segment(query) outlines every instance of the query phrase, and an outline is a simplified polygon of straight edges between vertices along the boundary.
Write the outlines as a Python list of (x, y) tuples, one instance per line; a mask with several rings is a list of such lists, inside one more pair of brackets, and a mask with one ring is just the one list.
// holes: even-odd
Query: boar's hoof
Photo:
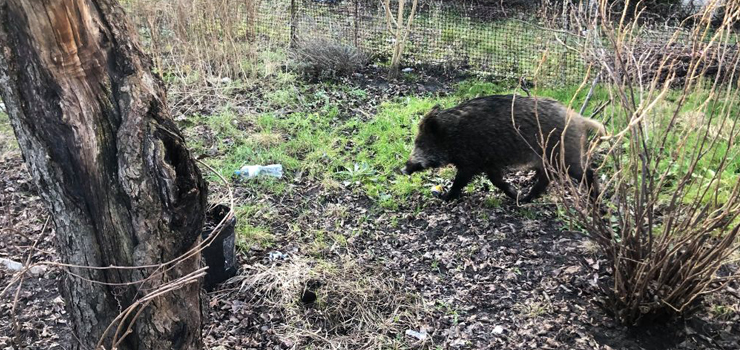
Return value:
[(450, 202), (458, 198), (459, 198), (459, 194), (454, 194), (450, 192), (446, 192), (439, 197), (446, 202)]

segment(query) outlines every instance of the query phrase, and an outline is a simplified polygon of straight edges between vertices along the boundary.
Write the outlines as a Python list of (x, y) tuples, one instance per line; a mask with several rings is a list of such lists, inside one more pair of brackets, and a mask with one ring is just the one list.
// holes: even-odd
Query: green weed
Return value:
[(236, 215), (239, 217), (235, 231), (237, 238), (237, 245), (240, 250), (247, 252), (249, 251), (251, 247), (258, 246), (263, 248), (270, 247), (274, 244), (275, 237), (270, 232), (268, 228), (259, 226), (254, 226), (246, 222), (247, 217), (243, 215)]

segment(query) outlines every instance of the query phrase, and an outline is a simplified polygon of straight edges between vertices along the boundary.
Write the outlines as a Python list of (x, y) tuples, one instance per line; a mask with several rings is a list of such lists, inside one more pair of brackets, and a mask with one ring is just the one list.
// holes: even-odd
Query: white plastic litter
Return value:
[(268, 257), (271, 262), (272, 261), (279, 260), (283, 260), (287, 258), (288, 256), (285, 254), (281, 252), (277, 251), (273, 251), (268, 254)]
[(18, 271), (22, 269), (24, 265), (20, 263), (9, 259), (4, 258), (0, 258), (0, 264), (4, 266), (9, 270), (14, 271)]
[(272, 164), (267, 166), (255, 165), (246, 165), (239, 169), (235, 171), (235, 175), (239, 176), (243, 178), (253, 178), (259, 175), (265, 175), (274, 177), (281, 178), (283, 174), (283, 169), (281, 164)]
[[(0, 258), (0, 266), (4, 266), (7, 269), (11, 271), (20, 271), (24, 268), (23, 264), (6, 258)], [(43, 265), (39, 265), (41, 266), (36, 266), (32, 267), (28, 270), (32, 275), (36, 276), (45, 273), (47, 267)]]
[(424, 331), (419, 332), (409, 329), (410, 330), (406, 330), (405, 333), (406, 335), (417, 339), (421, 341), (425, 340), (427, 336), (427, 333)]

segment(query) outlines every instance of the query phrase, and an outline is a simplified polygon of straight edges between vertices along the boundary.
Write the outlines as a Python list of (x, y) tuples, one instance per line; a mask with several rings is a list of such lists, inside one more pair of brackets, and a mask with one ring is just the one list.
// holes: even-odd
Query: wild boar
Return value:
[[(606, 134), (604, 126), (597, 121), (583, 117), (554, 100), (544, 98), (509, 95), (495, 95), (473, 99), (450, 109), (442, 109), (437, 105), (421, 119), (412, 152), (402, 172), (408, 175), (425, 169), (441, 167), (451, 164), (458, 169), (451, 189), (441, 197), (448, 201), (459, 197), (462, 189), (478, 174), (486, 174), (491, 182), (508, 196), (521, 202), (531, 201), (543, 193), (550, 182), (544, 167), (543, 156), (555, 165), (560, 164), (561, 135), (563, 143), (565, 166), (570, 177), (580, 182), (584, 177), (592, 199), (596, 199), (599, 193), (596, 175), (591, 166), (585, 164), (584, 154), (588, 132), (593, 131), (602, 136)], [(526, 195), (520, 198), (517, 190), (503, 179), (505, 170), (524, 166), (536, 171), (534, 186)]]

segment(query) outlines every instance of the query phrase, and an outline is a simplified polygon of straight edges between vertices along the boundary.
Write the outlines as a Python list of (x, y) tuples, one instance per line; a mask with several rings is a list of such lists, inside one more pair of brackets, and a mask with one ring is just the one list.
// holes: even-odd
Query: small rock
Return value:
[(424, 331), (419, 332), (409, 329), (410, 330), (406, 330), (405, 334), (408, 336), (415, 338), (421, 341), (423, 341), (426, 339), (427, 335), (428, 334)]
[(401, 70), (403, 71), (401, 72), (405, 73), (409, 73), (413, 72), (413, 68), (405, 68)]
[(30, 273), (34, 276), (40, 276), (46, 273), (47, 270), (47, 266), (45, 265), (37, 265), (39, 266), (34, 266), (29, 269)]
[(498, 325), (496, 326), (495, 326), (492, 332), (495, 334), (503, 334), (503, 332), (504, 330), (502, 326)]

